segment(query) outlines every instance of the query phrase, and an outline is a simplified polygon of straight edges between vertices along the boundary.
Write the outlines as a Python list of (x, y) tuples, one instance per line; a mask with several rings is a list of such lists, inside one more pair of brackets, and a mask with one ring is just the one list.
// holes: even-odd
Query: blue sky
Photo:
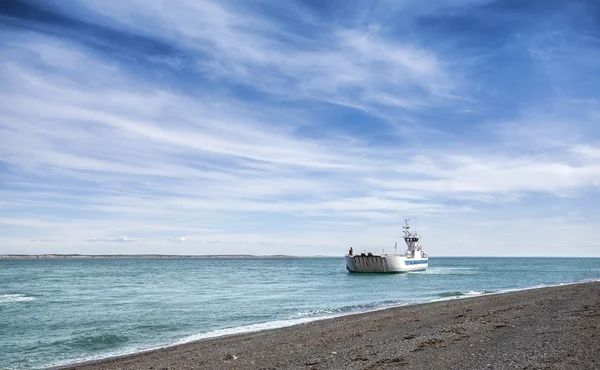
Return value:
[(426, 251), (433, 255), (600, 256), (600, 4), (592, 1), (299, 1), (253, 1), (32, 0), (0, 2), (0, 253), (117, 253), (342, 255), (348, 249), (390, 250), (400, 238), (403, 217), (416, 218)]

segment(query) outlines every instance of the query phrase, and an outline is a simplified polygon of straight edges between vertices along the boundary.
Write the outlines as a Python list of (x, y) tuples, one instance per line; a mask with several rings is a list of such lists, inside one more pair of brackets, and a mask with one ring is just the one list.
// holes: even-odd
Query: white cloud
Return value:
[(577, 146), (573, 147), (572, 152), (588, 159), (600, 159), (600, 145), (596, 146), (586, 145), (575, 145)]
[(136, 239), (132, 239), (125, 236), (121, 236), (117, 237), (110, 237), (92, 238), (86, 239), (83, 241), (90, 242), (95, 242), (93, 243), (100, 242), (109, 242), (128, 243), (135, 242), (139, 241)]

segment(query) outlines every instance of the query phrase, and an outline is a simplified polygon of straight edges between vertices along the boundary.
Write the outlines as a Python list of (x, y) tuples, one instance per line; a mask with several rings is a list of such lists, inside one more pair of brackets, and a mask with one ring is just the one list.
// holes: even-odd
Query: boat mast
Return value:
[(415, 232), (410, 232), (409, 230), (410, 228), (409, 223), (410, 219), (405, 219), (405, 224), (403, 228), (404, 230), (404, 238), (408, 248), (407, 250), (407, 254), (414, 256), (415, 251), (418, 245), (419, 239), (418, 234)]

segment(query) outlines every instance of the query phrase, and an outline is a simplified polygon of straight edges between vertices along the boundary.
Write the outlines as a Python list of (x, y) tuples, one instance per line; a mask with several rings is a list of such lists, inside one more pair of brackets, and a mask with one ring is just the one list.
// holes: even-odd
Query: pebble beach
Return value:
[(126, 356), (79, 364), (60, 369), (94, 370), (99, 369), (322, 369), (595, 369), (600, 368), (600, 282), (590, 282), (496, 294), (393, 308), (317, 321), (285, 328), (212, 339)]

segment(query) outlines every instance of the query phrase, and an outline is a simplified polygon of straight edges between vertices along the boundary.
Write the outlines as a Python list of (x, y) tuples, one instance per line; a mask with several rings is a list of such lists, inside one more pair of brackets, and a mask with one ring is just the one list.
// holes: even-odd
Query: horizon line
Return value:
[[(67, 254), (55, 253), (46, 253), (42, 254), (0, 254), (0, 259), (19, 258), (104, 258), (125, 258), (129, 257), (134, 258), (152, 257), (163, 258), (340, 258), (346, 255), (297, 255), (275, 254), (262, 255), (258, 254), (162, 254), (152, 253), (146, 254), (142, 253), (138, 254), (85, 254), (71, 253)], [(523, 256), (505, 255), (507, 256), (493, 255), (478, 256), (468, 255), (441, 255), (432, 257), (434, 258), (600, 258), (600, 256), (569, 256), (551, 255), (543, 256), (537, 255)]]

